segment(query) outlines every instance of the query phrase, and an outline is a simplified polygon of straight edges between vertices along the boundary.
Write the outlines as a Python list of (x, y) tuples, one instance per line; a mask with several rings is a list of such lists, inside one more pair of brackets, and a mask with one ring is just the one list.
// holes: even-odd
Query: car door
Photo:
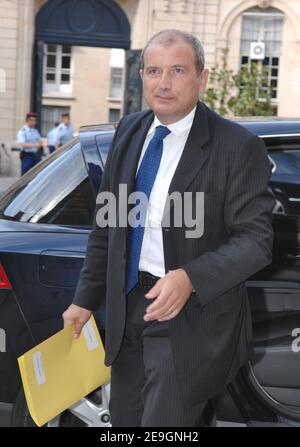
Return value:
[(240, 422), (249, 420), (274, 421), (278, 419), (295, 423), (300, 425), (300, 215), (300, 161), (300, 140), (273, 137), (267, 137), (266, 142), (273, 168), (270, 185), (279, 204), (274, 211), (280, 213), (273, 216), (274, 239), (272, 264), (248, 279), (247, 284), (248, 297), (252, 312), (253, 330), (253, 342), (251, 360), (247, 366), (243, 368), (237, 379), (228, 390), (219, 400), (220, 415), (221, 419), (232, 419)]
[(300, 135), (297, 140), (297, 137), (289, 138), (282, 138), (276, 143), (278, 144), (268, 142), (269, 156), (272, 163), (272, 174), (270, 184), (276, 199), (275, 211), (278, 213), (285, 214), (300, 215)]
[(273, 224), (275, 236), (273, 251), (273, 260), (272, 264), (248, 280), (247, 285), (253, 320), (253, 350), (251, 362), (248, 369), (248, 379), (250, 387), (267, 407), (281, 417), (300, 421), (300, 249), (300, 137), (266, 137), (265, 140), (273, 166), (270, 184), (277, 201), (277, 212), (284, 215), (274, 215)]
[(266, 406), (280, 416), (300, 421), (300, 257), (298, 253), (298, 244), (300, 229), (298, 216), (274, 216), (274, 222), (275, 236), (276, 240), (274, 246), (272, 264), (252, 277), (247, 282), (247, 289), (252, 312), (253, 326), (253, 348), (251, 362), (248, 367), (247, 379), (251, 389)]
[(95, 203), (95, 194), (82, 152), (79, 140), (75, 140), (72, 144), (49, 158), (34, 168), (17, 182), (0, 200), (0, 261), (9, 280), (13, 290), (0, 290), (0, 326), (6, 337), (6, 352), (1, 352), (1, 364), (7, 366), (0, 367), (0, 375), (3, 379), (3, 391), (11, 389), (9, 383), (15, 374), (17, 356), (62, 328), (62, 313), (72, 301), (85, 254), (87, 242), (91, 227)]

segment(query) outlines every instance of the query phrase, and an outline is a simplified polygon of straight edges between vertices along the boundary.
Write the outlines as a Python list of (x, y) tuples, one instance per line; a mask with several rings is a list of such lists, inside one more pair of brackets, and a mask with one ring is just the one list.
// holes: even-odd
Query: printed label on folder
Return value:
[(83, 332), (86, 342), (87, 346), (90, 351), (96, 349), (99, 345), (93, 326), (91, 321), (89, 320), (85, 325), (83, 328)]
[(43, 368), (42, 357), (42, 352), (40, 351), (38, 351), (33, 354), (33, 360), (34, 368), (36, 379), (38, 385), (41, 385), (46, 382), (45, 373)]

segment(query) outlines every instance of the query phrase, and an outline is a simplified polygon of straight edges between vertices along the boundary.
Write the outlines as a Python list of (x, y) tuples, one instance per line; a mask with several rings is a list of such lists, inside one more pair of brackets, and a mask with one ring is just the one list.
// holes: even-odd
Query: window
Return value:
[(112, 123), (118, 122), (120, 118), (120, 109), (110, 108), (109, 111), (109, 122)]
[[(290, 175), (299, 176), (300, 171), (300, 150), (283, 149), (281, 150), (277, 150), (270, 153), (270, 157), (275, 165), (274, 173), (278, 174), (285, 174)], [(287, 179), (286, 177), (286, 181), (288, 181)]]
[(61, 107), (43, 106), (42, 109), (42, 113), (41, 132), (42, 136), (46, 136), (49, 131), (53, 128), (54, 124), (54, 122), (60, 122), (61, 120), (61, 114), (65, 112), (71, 113), (70, 112), (70, 108), (68, 107)]
[(72, 47), (69, 45), (63, 45), (45, 44), (44, 65), (44, 75), (43, 94), (49, 94), (53, 93), (70, 94), (71, 92), (71, 77)]
[(31, 223), (40, 223), (75, 226), (91, 227), (95, 205), (95, 201), (78, 139), (56, 153), (33, 168), (16, 183), (10, 189), (0, 200), (0, 215), (2, 219)]
[(121, 99), (122, 93), (122, 83), (123, 69), (118, 67), (111, 67), (111, 82), (110, 93), (110, 97), (118, 99)]
[(110, 56), (111, 77), (110, 82), (110, 89), (109, 96), (114, 99), (121, 100), (122, 96), (123, 73), (123, 69), (125, 61), (125, 54), (124, 50), (120, 49), (111, 49)]
[[(283, 21), (284, 15), (279, 11), (274, 8), (269, 8), (263, 11), (259, 8), (253, 8), (243, 14), (242, 25), (241, 48), (241, 65), (246, 65), (250, 66), (251, 63), (260, 63), (268, 68), (268, 78), (269, 86), (271, 86), (272, 97), (275, 101), (277, 97), (279, 67), (281, 51)], [(251, 59), (250, 54), (251, 42), (264, 42), (265, 46), (265, 50), (264, 59), (261, 60)]]

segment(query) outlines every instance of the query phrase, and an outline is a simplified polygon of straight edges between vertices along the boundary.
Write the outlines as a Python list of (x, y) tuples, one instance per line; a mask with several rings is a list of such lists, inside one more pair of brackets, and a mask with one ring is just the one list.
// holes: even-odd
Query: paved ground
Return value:
[(11, 177), (0, 176), (0, 194), (1, 194), (15, 182), (19, 177)]

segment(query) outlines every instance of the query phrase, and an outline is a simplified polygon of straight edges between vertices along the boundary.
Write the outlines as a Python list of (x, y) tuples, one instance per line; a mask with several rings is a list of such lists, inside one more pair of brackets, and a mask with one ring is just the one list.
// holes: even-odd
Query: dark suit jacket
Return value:
[[(247, 278), (271, 262), (273, 241), (272, 212), (275, 200), (268, 186), (271, 168), (264, 142), (243, 127), (219, 116), (202, 103), (198, 102), (194, 119), (184, 150), (168, 191), (191, 191), (194, 198), (197, 191), (204, 191), (204, 234), (199, 238), (186, 238), (186, 227), (179, 228), (172, 225), (172, 207), (170, 211), (171, 225), (163, 229), (163, 241), (166, 271), (182, 267), (188, 273), (195, 290), (180, 313), (169, 322), (171, 344), (180, 388), (191, 404), (211, 398), (220, 392), (233, 378), (248, 359), (252, 332), (251, 317), (245, 284)], [(105, 365), (111, 365), (118, 353), (123, 335), (126, 305), (125, 293), (126, 227), (104, 228), (97, 227), (95, 217), (101, 205), (96, 205), (93, 228), (89, 237), (86, 255), (73, 303), (93, 311), (106, 299), (106, 358)], [(118, 197), (119, 183), (128, 184), (128, 195), (133, 189), (135, 172), (144, 140), (154, 116), (150, 109), (123, 117), (118, 125), (108, 157), (99, 191), (111, 191)]]

